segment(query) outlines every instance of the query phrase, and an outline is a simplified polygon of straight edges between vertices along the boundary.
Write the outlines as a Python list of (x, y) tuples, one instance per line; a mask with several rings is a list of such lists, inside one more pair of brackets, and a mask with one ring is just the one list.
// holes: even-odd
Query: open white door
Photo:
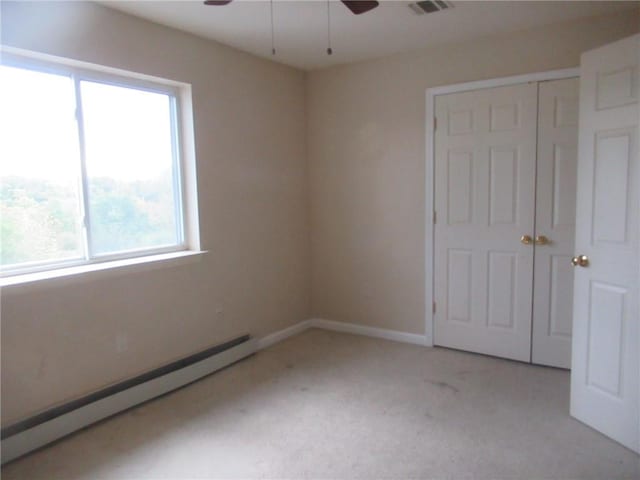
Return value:
[(640, 384), (640, 310), (639, 306), (640, 244), (640, 172), (639, 149), (640, 34), (583, 54), (581, 64), (578, 174), (577, 179), (575, 275), (574, 280), (574, 311), (571, 387), (571, 412), (573, 416), (636, 452), (640, 451), (640, 420), (639, 416)]

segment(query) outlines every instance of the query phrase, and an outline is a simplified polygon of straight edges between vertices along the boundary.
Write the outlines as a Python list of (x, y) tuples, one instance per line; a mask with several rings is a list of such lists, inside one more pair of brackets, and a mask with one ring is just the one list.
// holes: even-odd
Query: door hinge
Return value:
[(432, 302), (432, 313), (435, 314), (436, 312), (436, 302), (434, 302), (436, 301)]
[(437, 219), (437, 215), (435, 209), (433, 212), (433, 224), (436, 224)]
[(437, 119), (438, 118), (434, 117), (434, 131), (438, 130), (437, 129)]

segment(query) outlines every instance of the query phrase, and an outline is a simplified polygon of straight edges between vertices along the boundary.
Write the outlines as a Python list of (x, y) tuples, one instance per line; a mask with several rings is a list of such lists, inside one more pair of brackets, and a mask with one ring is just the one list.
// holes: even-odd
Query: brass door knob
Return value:
[(538, 235), (535, 239), (535, 244), (538, 245), (546, 245), (550, 243), (550, 241), (547, 236), (542, 235)]
[(587, 256), (585, 255), (581, 255), (577, 256), (574, 256), (571, 261), (572, 265), (574, 266), (587, 267), (589, 264), (589, 260)]
[(533, 243), (533, 240), (531, 236), (529, 235), (523, 235), (520, 239), (521, 243), (526, 244), (524, 245), (529, 245)]

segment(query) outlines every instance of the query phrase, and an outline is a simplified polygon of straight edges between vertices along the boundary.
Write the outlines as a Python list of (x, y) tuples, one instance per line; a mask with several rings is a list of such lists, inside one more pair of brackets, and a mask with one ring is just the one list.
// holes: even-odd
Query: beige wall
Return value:
[(576, 21), (518, 33), (493, 37), (419, 52), (313, 72), (308, 77), (308, 130), (312, 239), (312, 313), (317, 317), (415, 333), (424, 333), (425, 229), (425, 90), (430, 87), (577, 66), (581, 52), (637, 32), (640, 24), (638, 15), (627, 14)]
[(200, 261), (114, 275), (89, 275), (2, 290), (2, 422), (4, 426), (38, 411), (247, 332), (259, 336), (309, 318), (309, 246), (305, 128), (305, 74), (229, 48), (91, 4), (2, 3), (2, 43), (190, 83), (193, 91), (202, 249), (210, 251)]

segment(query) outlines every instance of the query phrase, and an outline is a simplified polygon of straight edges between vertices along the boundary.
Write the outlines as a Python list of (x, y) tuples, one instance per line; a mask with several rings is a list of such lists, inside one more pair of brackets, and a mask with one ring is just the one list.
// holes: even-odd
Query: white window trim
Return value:
[[(200, 249), (199, 223), (193, 116), (190, 84), (104, 66), (12, 47), (0, 45), (1, 63), (5, 65), (59, 74), (71, 74), (77, 90), (79, 78), (114, 85), (137, 88), (142, 90), (169, 95), (176, 99), (172, 114), (172, 122), (176, 132), (176, 156), (179, 167), (174, 178), (182, 208), (176, 208), (177, 219), (182, 228), (178, 244), (165, 247), (150, 248), (105, 255), (95, 255), (90, 258), (59, 259), (48, 262), (38, 262), (38, 266), (3, 270), (0, 279), (0, 287), (42, 280), (46, 280), (83, 273), (150, 263), (156, 264), (168, 260), (173, 260), (206, 253)], [(86, 184), (82, 192), (86, 197)], [(86, 182), (84, 171), (82, 180)], [(86, 206), (86, 198), (82, 201)]]

